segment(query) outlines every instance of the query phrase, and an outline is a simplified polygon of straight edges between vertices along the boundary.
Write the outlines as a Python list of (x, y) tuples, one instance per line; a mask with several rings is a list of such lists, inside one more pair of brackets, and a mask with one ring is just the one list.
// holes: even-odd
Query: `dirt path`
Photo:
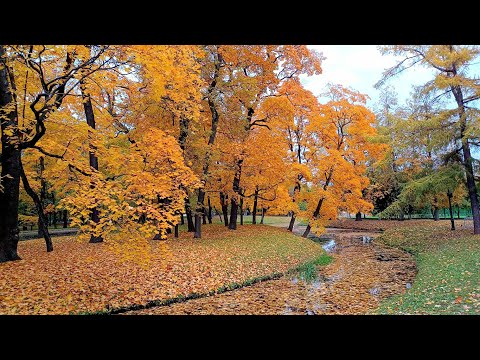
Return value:
[(415, 262), (410, 254), (374, 243), (364, 244), (361, 239), (362, 235), (374, 237), (379, 234), (361, 232), (333, 231), (329, 235), (335, 239), (336, 245), (331, 251), (334, 261), (319, 271), (319, 279), (309, 284), (292, 276), (264, 282), (218, 295), (160, 307), (130, 312), (129, 314), (309, 314), (363, 314), (375, 309), (383, 298), (403, 292), (412, 282), (416, 273)]

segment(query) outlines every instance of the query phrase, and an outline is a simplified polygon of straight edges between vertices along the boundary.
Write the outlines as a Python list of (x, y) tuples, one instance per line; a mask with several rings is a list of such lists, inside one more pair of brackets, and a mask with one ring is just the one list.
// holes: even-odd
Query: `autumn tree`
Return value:
[(232, 190), (230, 197), (231, 213), (229, 224), (229, 229), (236, 229), (237, 219), (237, 211), (241, 195), (241, 182), (243, 165), (245, 161), (247, 141), (250, 131), (257, 127), (268, 127), (268, 119), (259, 111), (264, 100), (270, 97), (279, 95), (278, 90), (285, 81), (298, 81), (301, 74), (311, 75), (321, 73), (321, 56), (311, 51), (305, 46), (235, 46), (227, 47), (222, 55), (229, 73), (229, 86), (225, 92), (226, 126), (229, 130), (226, 143), (231, 143), (231, 170), (233, 171)]
[(365, 200), (362, 192), (368, 185), (368, 179), (366, 175), (366, 168), (369, 161), (378, 157), (384, 148), (381, 144), (377, 144), (369, 140), (376, 134), (376, 130), (373, 126), (375, 119), (374, 114), (365, 107), (366, 99), (365, 95), (339, 85), (330, 85), (328, 94), (330, 101), (320, 107), (320, 117), (308, 125), (308, 131), (311, 135), (308, 140), (308, 149), (311, 159), (310, 163), (312, 175), (311, 186), (302, 192), (301, 199), (308, 205), (302, 213), (309, 221), (303, 237), (307, 237), (313, 227), (319, 230), (323, 229), (327, 221), (336, 218), (339, 210), (343, 210), (355, 213), (372, 211), (373, 205)]
[(446, 45), (399, 45), (380, 48), (383, 53), (396, 55), (403, 57), (397, 64), (385, 72), (382, 80), (376, 85), (381, 86), (384, 81), (414, 66), (425, 66), (434, 72), (434, 78), (423, 86), (422, 92), (426, 94), (432, 94), (432, 98), (450, 100), (450, 103), (446, 102), (444, 108), (431, 121), (444, 126), (436, 126), (442, 134), (434, 133), (442, 137), (444, 145), (451, 144), (455, 147), (451, 153), (461, 154), (460, 162), (465, 170), (465, 181), (469, 196), (474, 220), (474, 234), (480, 234), (480, 213), (478, 201), (478, 194), (474, 174), (474, 161), (471, 148), (478, 145), (478, 128), (477, 123), (478, 109), (475, 104), (479, 97), (480, 84), (478, 77), (472, 75), (471, 69), (480, 52), (480, 47), (476, 46)]
[[(0, 111), (2, 135), (2, 169), (1, 178), (3, 190), (0, 194), (0, 262), (20, 259), (17, 253), (18, 235), (18, 209), (19, 187), (21, 172), (21, 154), (23, 150), (35, 147), (47, 131), (47, 122), (52, 113), (59, 109), (63, 102), (81, 82), (95, 72), (108, 69), (112, 66), (108, 56), (98, 60), (109, 50), (109, 46), (98, 46), (87, 56), (80, 58), (81, 48), (74, 46), (9, 46), (1, 45), (0, 50)], [(19, 122), (20, 115), (25, 113), (25, 117)], [(82, 71), (90, 68), (88, 72)]]

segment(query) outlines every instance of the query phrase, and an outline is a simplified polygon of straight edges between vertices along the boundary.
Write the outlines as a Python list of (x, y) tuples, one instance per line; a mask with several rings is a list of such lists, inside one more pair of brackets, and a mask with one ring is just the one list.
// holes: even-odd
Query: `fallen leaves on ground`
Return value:
[(23, 260), (0, 264), (0, 314), (63, 314), (101, 311), (107, 309), (145, 303), (152, 300), (166, 299), (193, 293), (205, 293), (229, 284), (277, 272), (284, 272), (303, 263), (314, 259), (324, 252), (320, 245), (293, 235), (285, 230), (261, 225), (244, 225), (234, 232), (221, 225), (212, 224), (203, 227), (203, 239), (192, 239), (192, 233), (181, 233), (179, 239), (170, 238), (166, 241), (152, 241), (152, 260), (148, 268), (143, 268), (133, 262), (122, 262), (103, 244), (91, 244), (78, 242), (75, 237), (54, 238), (55, 251), (50, 253), (45, 252), (43, 240), (30, 240), (19, 243), (19, 253)]
[(276, 280), (271, 280), (222, 294), (175, 304), (131, 312), (128, 314), (221, 314), (225, 315), (246, 314), (363, 314), (377, 308), (382, 299), (404, 292), (407, 284), (412, 282), (415, 276), (415, 263), (411, 255), (403, 251), (378, 244), (362, 244), (358, 234), (333, 235), (337, 238), (337, 248), (333, 254), (334, 260), (331, 264), (319, 269), (320, 278), (310, 284), (291, 276), (286, 276)]

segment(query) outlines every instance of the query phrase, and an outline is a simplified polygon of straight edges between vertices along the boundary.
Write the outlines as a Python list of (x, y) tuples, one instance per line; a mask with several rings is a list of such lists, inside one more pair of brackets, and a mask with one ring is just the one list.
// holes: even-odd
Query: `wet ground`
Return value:
[[(332, 263), (320, 269), (317, 280), (308, 283), (293, 275), (274, 280), (265, 281), (257, 284), (210, 297), (195, 299), (180, 303), (131, 312), (128, 314), (275, 314), (279, 315), (294, 314), (364, 314), (374, 310), (382, 299), (406, 291), (414, 280), (416, 269), (413, 256), (400, 250), (386, 247), (380, 244), (376, 244), (374, 238), (379, 234), (339, 229), (328, 229), (327, 234), (320, 237), (311, 236), (313, 241), (318, 241), (333, 257)], [(304, 230), (300, 227), (295, 229), (296, 234)]]

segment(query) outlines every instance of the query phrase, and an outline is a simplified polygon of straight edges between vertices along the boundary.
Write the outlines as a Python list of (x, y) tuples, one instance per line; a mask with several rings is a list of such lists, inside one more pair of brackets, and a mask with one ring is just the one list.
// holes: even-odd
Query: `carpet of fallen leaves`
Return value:
[(152, 241), (153, 260), (147, 269), (132, 262), (122, 262), (103, 244), (91, 244), (78, 242), (75, 237), (64, 237), (54, 238), (55, 251), (46, 254), (42, 239), (19, 242), (19, 253), (23, 260), (0, 264), (0, 314), (61, 314), (91, 312), (120, 307), (195, 293), (206, 293), (231, 283), (240, 283), (253, 278), (273, 273), (283, 272), (316, 258), (324, 252), (320, 245), (292, 234), (283, 229), (259, 225), (245, 225), (233, 232), (221, 225), (212, 224), (203, 227), (203, 239), (192, 239), (192, 233), (181, 233), (179, 239), (170, 238), (166, 241)]
[(332, 254), (334, 261), (329, 265), (319, 268), (319, 278), (313, 282), (307, 283), (293, 275), (267, 281), (214, 296), (163, 306), (131, 312), (128, 314), (279, 314), (364, 314), (377, 308), (381, 300), (396, 294), (405, 292), (407, 285), (412, 283), (416, 272), (413, 256), (401, 250), (374, 243), (363, 244), (358, 233), (333, 234), (338, 244)]
[(406, 250), (416, 255), (418, 273), (412, 288), (403, 295), (394, 297), (381, 304), (378, 312), (388, 314), (394, 313), (399, 314), (480, 314), (480, 235), (473, 235), (472, 227), (452, 231), (448, 228), (442, 228), (430, 223), (429, 225), (398, 228), (387, 231), (378, 238), (379, 242)]

